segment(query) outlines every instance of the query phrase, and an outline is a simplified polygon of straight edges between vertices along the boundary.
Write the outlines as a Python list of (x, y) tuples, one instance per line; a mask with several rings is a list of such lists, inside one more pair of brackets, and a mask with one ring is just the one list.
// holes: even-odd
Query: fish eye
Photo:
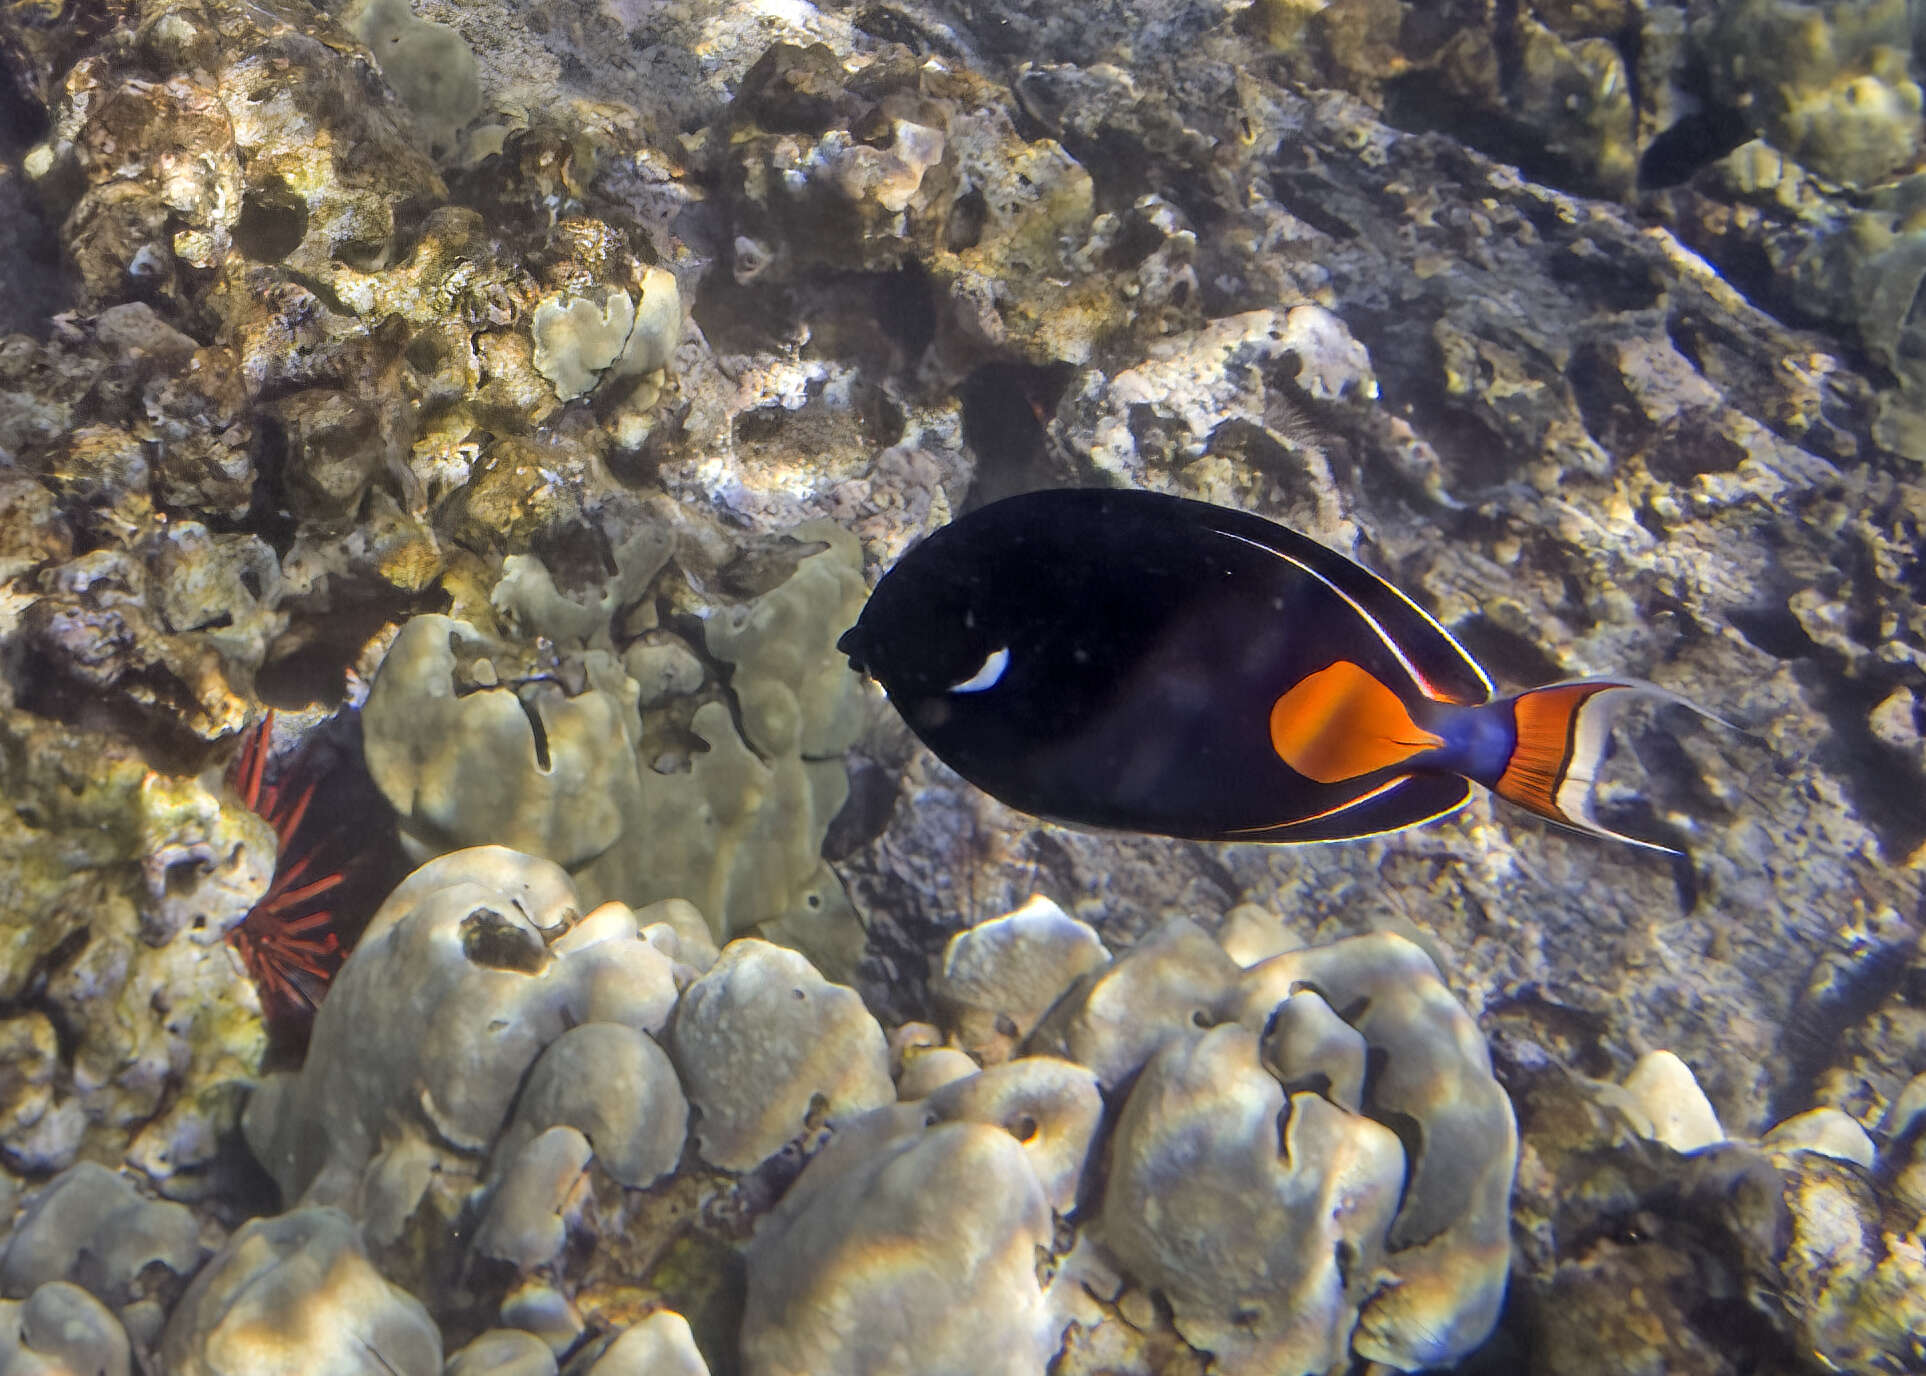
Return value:
[(953, 693), (969, 693), (980, 692), (990, 688), (999, 681), (1009, 662), (1009, 649), (1003, 646), (989, 653), (974, 674), (952, 686), (949, 691)]

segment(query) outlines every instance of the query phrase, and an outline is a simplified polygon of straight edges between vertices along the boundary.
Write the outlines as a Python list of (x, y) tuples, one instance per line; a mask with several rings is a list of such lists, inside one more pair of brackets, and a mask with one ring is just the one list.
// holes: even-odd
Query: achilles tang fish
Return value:
[(916, 734), (960, 775), (1015, 808), (1058, 821), (1211, 840), (1324, 841), (1380, 833), (1431, 820), (1464, 804), (1476, 783), (1555, 823), (1618, 837), (1591, 816), (1592, 785), (1613, 710), (1634, 695), (1673, 696), (1635, 681), (1594, 679), (1555, 684), (1496, 700), (1487, 674), (1439, 624), (1384, 580), (1317, 542), (1254, 515), (1148, 492), (1075, 489), (1037, 492), (992, 503), (933, 533), (883, 576), (857, 623), (838, 643), (855, 668), (875, 676)]

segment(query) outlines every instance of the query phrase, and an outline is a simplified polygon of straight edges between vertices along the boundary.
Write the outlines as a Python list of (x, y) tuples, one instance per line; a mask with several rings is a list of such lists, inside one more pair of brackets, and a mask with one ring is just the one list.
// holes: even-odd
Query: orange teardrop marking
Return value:
[(1418, 726), (1397, 694), (1360, 666), (1340, 660), (1300, 681), (1274, 702), (1269, 719), (1270, 740), (1277, 754), (1295, 772), (1318, 783), (1337, 783), (1403, 762), (1420, 752), (1443, 745), (1442, 739)]

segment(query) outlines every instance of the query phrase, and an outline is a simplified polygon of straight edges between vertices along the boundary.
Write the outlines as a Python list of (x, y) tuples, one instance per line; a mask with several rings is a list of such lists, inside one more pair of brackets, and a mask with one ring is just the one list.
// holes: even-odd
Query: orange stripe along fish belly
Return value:
[(1315, 541), (1254, 515), (1148, 492), (1072, 488), (1032, 493), (992, 503), (931, 534), (888, 571), (840, 645), (854, 668), (874, 676), (920, 740), (963, 777), (1015, 808), (1056, 821), (1209, 840), (1328, 841), (1399, 830), (1456, 810), (1478, 784), (1555, 823), (1646, 845), (1600, 824), (1592, 814), (1592, 780), (1608, 746), (1611, 714), (1638, 695), (1683, 701), (1636, 680), (1596, 679), (1555, 684), (1495, 700), (1489, 676), (1441, 625), (1386, 581)]

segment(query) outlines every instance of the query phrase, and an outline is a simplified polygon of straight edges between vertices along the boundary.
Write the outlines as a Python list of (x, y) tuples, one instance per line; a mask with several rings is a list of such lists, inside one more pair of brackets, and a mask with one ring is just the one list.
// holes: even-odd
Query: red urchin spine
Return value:
[(257, 986), (266, 1018), (271, 1024), (302, 1025), (309, 1021), (345, 955), (334, 925), (335, 912), (317, 902), (344, 881), (345, 871), (335, 867), (308, 878), (325, 843), (296, 844), (319, 781), (294, 782), (286, 775), (269, 784), (264, 776), (275, 713), (270, 710), (245, 739), (229, 775), (243, 802), (271, 825), (279, 842), (276, 867), (269, 889), (227, 936)]

